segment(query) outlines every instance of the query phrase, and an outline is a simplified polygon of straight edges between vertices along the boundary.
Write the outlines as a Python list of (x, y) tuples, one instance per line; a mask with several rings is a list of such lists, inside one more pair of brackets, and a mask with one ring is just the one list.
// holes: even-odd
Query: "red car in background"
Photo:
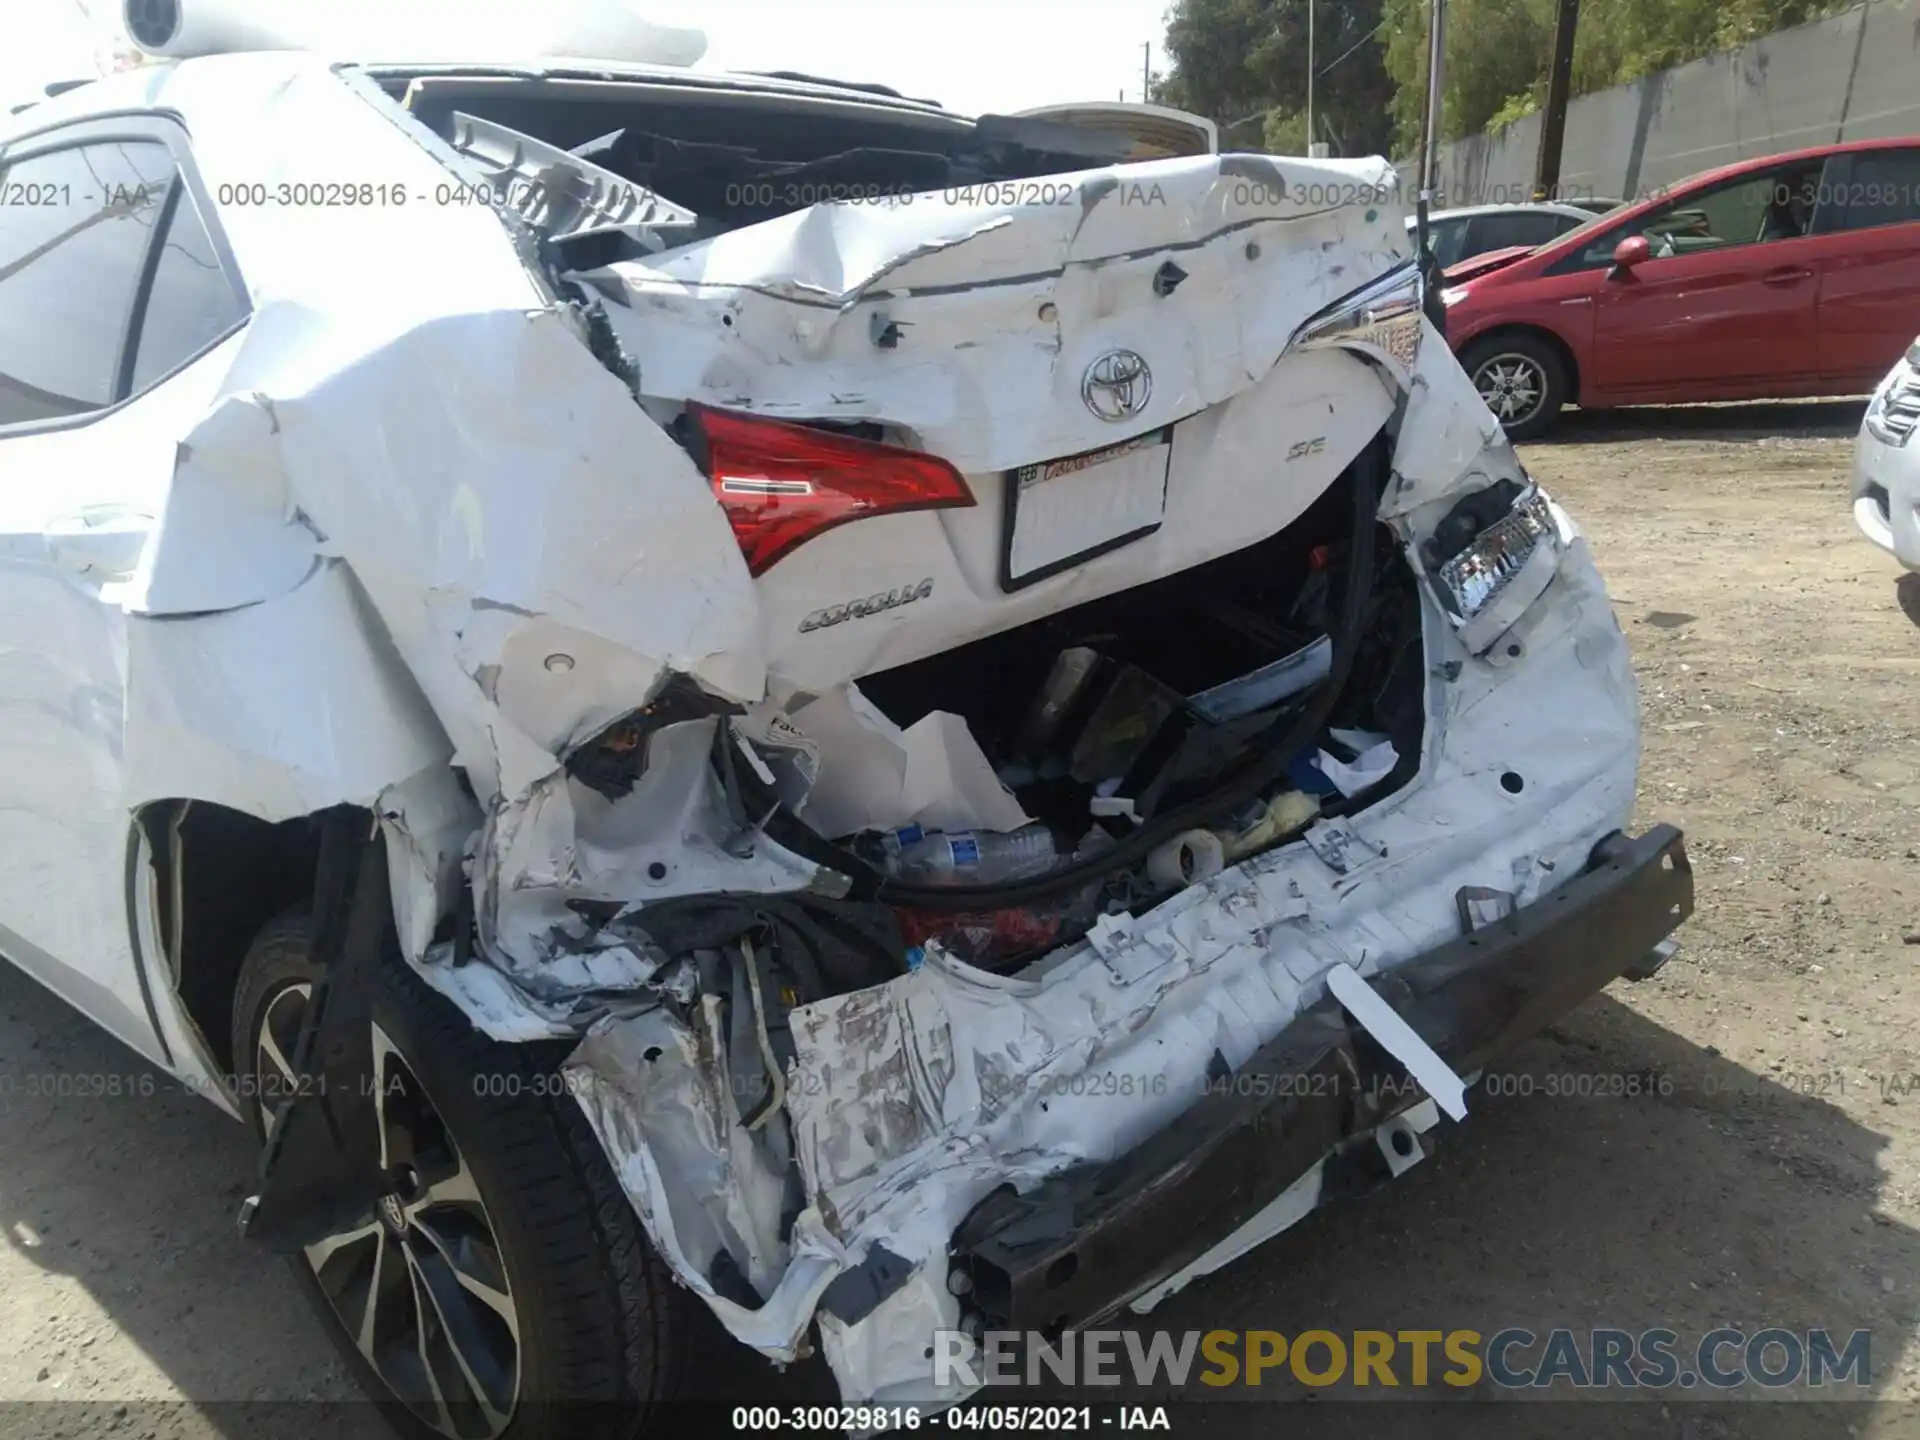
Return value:
[(1446, 336), (1485, 400), (1515, 440), (1540, 435), (1569, 402), (1585, 408), (1860, 393), (1871, 390), (1920, 332), (1920, 136), (1834, 145), (1730, 165), (1672, 185), (1650, 198), (1618, 208), (1543, 246), (1481, 255), (1445, 271)]

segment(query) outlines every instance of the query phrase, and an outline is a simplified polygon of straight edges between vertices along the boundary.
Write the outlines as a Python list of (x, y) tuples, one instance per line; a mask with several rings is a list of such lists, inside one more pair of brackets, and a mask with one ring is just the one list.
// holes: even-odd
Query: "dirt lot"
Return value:
[[(1378, 1197), (1317, 1215), (1155, 1316), (1170, 1329), (1669, 1327), (1690, 1338), (1717, 1326), (1871, 1329), (1874, 1395), (1920, 1402), (1920, 749), (1920, 587), (1853, 533), (1843, 483), (1858, 404), (1643, 412), (1627, 417), (1575, 417), (1558, 441), (1530, 448), (1528, 463), (1588, 527), (1638, 659), (1647, 732), (1640, 823), (1672, 818), (1689, 830), (1700, 903), (1677, 960), (1653, 983), (1616, 986), (1515, 1059), (1533, 1095), (1487, 1094), (1434, 1158)], [(69, 1072), (145, 1073), (132, 1058), (21, 976), (0, 968), (0, 1403), (0, 1414), (0, 1435), (380, 1434), (364, 1413), (309, 1404), (267, 1415), (223, 1402), (348, 1399), (353, 1394), (314, 1320), (277, 1270), (236, 1240), (231, 1223), (251, 1162), (240, 1130), (183, 1094), (51, 1103), (17, 1094), (24, 1077)], [(1605, 1434), (1757, 1434), (1762, 1424), (1709, 1415), (1675, 1396), (1607, 1411)], [(1847, 1412), (1767, 1404), (1766, 1427), (1818, 1434), (1920, 1434), (1912, 1405)], [(1271, 1407), (1222, 1402), (1180, 1431), (1263, 1436), (1275, 1427)], [(1608, 1089), (1605, 1076), (1653, 1074), (1666, 1094), (1635, 1098), (1548, 1096), (1546, 1087)], [(1425, 1433), (1429, 1421), (1406, 1406), (1375, 1408), (1366, 1432)], [(784, 1395), (828, 1396), (817, 1371), (801, 1370), (774, 1387)], [(1315, 1407), (1288, 1406), (1289, 1426)]]

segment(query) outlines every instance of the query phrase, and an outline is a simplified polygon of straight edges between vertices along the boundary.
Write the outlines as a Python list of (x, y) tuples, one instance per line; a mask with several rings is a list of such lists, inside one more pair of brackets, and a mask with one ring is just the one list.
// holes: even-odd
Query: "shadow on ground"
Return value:
[[(1891, 1373), (1914, 1326), (1920, 1235), (1873, 1212), (1883, 1140), (1817, 1093), (1729, 1064), (1603, 995), (1491, 1073), (1463, 1127), (1444, 1126), (1436, 1153), (1383, 1192), (1312, 1217), (1232, 1267), (1172, 1299), (1146, 1323), (1170, 1330), (1478, 1330), (1666, 1326), (1690, 1342), (1717, 1325), (1873, 1331), (1873, 1372)], [(292, 1400), (275, 1435), (380, 1435), (373, 1416), (344, 1402), (354, 1393), (313, 1317), (274, 1262), (244, 1246), (232, 1226), (253, 1158), (246, 1134), (203, 1102), (182, 1094), (32, 982), (0, 965), (0, 1294), (0, 1336), (17, 1349), (44, 1349), (5, 1364), (51, 1367), (68, 1377), (67, 1395), (101, 1404), (11, 1406), (7, 1434), (96, 1433), (64, 1422), (97, 1410), (107, 1435), (114, 1401), (173, 1392), (191, 1399), (158, 1425), (151, 1405), (133, 1405), (143, 1431), (163, 1437), (250, 1433), (224, 1401)], [(1270, 1373), (1261, 1389), (1188, 1386), (1178, 1397), (1213, 1402), (1181, 1417), (1179, 1433), (1266, 1436), (1283, 1401), (1288, 1425), (1348, 1412), (1351, 1389), (1317, 1395)], [(818, 1360), (778, 1376), (757, 1358), (712, 1354), (701, 1387), (737, 1403), (831, 1402), (832, 1384)], [(154, 1075), (155, 1093), (87, 1101), (23, 1096), (31, 1076)], [(1763, 1404), (1726, 1434), (1845, 1434), (1828, 1406)], [(1607, 1434), (1680, 1434), (1658, 1403), (1606, 1406)], [(1433, 1434), (1428, 1405), (1369, 1405), (1366, 1434)], [(61, 1313), (106, 1314), (96, 1341), (83, 1345)], [(1155, 1392), (1081, 1390), (1055, 1401), (1140, 1400)], [(1535, 1413), (1561, 1431), (1573, 1417), (1559, 1405)], [(1488, 1398), (1487, 1384), (1446, 1399)], [(1509, 1434), (1513, 1405), (1489, 1433)], [(128, 1351), (119, 1372), (104, 1357)]]
[(1896, 600), (1901, 610), (1912, 624), (1920, 628), (1920, 574), (1904, 573), (1896, 580), (1895, 590)]
[(1550, 431), (1532, 444), (1602, 444), (1646, 441), (1650, 439), (1735, 440), (1788, 436), (1811, 439), (1852, 437), (1859, 430), (1867, 401), (1863, 399), (1765, 402), (1677, 406), (1647, 406), (1599, 411), (1570, 410), (1562, 414)]

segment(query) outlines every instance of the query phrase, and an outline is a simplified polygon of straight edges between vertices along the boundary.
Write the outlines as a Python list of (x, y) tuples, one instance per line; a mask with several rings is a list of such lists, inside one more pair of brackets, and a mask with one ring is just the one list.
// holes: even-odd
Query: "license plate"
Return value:
[(1004, 591), (1013, 592), (1157, 531), (1164, 520), (1172, 434), (1171, 427), (1117, 445), (1012, 470), (1007, 474), (1006, 524), (1001, 583)]

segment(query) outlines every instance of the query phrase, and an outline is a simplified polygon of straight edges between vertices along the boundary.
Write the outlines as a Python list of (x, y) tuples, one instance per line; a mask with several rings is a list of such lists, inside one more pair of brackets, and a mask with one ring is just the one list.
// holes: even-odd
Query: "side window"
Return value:
[(1471, 249), (1475, 253), (1519, 246), (1538, 246), (1554, 238), (1565, 230), (1560, 218), (1552, 213), (1523, 211), (1503, 214), (1490, 214), (1477, 217), (1474, 222)]
[(244, 309), (166, 146), (157, 140), (132, 139), (81, 143), (25, 157), (0, 170), (0, 426), (84, 414), (137, 394), (215, 340), (244, 316)]
[(1432, 246), (1438, 263), (1443, 267), (1450, 266), (1463, 258), (1469, 222), (1465, 217), (1431, 224)]
[(137, 339), (129, 393), (136, 394), (200, 351), (243, 318), (244, 312), (227, 275), (222, 269), (209, 234), (184, 186), (175, 187)]
[(1656, 259), (1803, 237), (1811, 231), (1823, 163), (1816, 161), (1753, 174), (1690, 194), (1645, 213), (1632, 222), (1609, 229), (1560, 267), (1560, 272), (1611, 265), (1614, 250), (1622, 240), (1643, 234), (1649, 241)]
[(117, 399), (121, 361), (150, 240), (171, 184), (173, 167), (166, 148), (155, 141), (76, 146), (22, 159), (0, 172), (0, 343), (0, 424), (74, 415), (105, 406)]
[(1834, 229), (1852, 231), (1920, 221), (1920, 148), (1856, 152), (1849, 156), (1850, 172), (1840, 195), (1833, 198), (1843, 202)]

